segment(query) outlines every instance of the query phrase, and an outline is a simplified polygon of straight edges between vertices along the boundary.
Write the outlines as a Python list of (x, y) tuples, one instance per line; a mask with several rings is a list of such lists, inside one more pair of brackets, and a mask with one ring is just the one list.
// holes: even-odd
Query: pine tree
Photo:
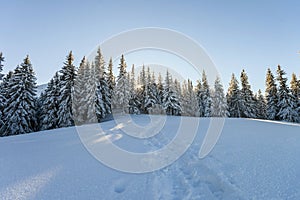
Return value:
[(199, 110), (197, 97), (193, 88), (194, 88), (192, 83), (193, 82), (188, 79), (188, 81), (187, 83), (184, 81), (182, 89), (182, 110), (183, 115), (190, 116), (199, 116), (198, 110), (199, 112)]
[(91, 66), (84, 56), (81, 62), (77, 73), (76, 80), (74, 86), (74, 90), (72, 106), (75, 123), (78, 125), (83, 124), (94, 123), (98, 121), (96, 117), (95, 108), (96, 96), (95, 91), (96, 85), (94, 61)]
[(207, 77), (205, 71), (203, 71), (202, 76), (202, 82), (198, 81), (197, 88), (196, 86), (197, 95), (199, 106), (199, 111), (200, 117), (210, 117), (211, 113), (211, 102), (212, 102), (211, 98), (210, 89), (208, 84)]
[(232, 74), (232, 76), (228, 90), (227, 95), (226, 94), (228, 108), (229, 114), (230, 117), (239, 118), (242, 116), (241, 112), (241, 108), (242, 106), (240, 102), (241, 96), (240, 98), (240, 93), (239, 84), (234, 74)]
[(299, 81), (298, 82), (297, 77), (295, 73), (293, 73), (292, 76), (290, 84), (291, 86), (291, 91), (292, 95), (296, 97), (298, 99), (300, 98), (300, 94)]
[(174, 83), (174, 88), (180, 99), (181, 99), (181, 92), (182, 94), (180, 82), (175, 78)]
[(0, 125), (3, 126), (4, 126), (4, 115), (3, 111), (6, 106), (6, 100), (10, 98), (9, 89), (9, 84), (13, 75), (13, 72), (11, 71), (9, 71), (7, 75), (3, 78), (3, 80), (0, 84)]
[(35, 101), (36, 95), (36, 78), (30, 61), (28, 55), (24, 60), (22, 64), (15, 69), (12, 75), (9, 79), (7, 87), (9, 96), (7, 99), (6, 105), (4, 109), (4, 119), (5, 125), (1, 127), (1, 130), (2, 136), (20, 134), (27, 133), (35, 131), (37, 126)]
[(165, 81), (163, 93), (162, 106), (165, 111), (167, 115), (181, 115), (182, 110), (180, 102), (173, 85), (172, 77), (167, 70)]
[(163, 88), (162, 77), (160, 73), (159, 72), (157, 87), (158, 92), (157, 95), (158, 103), (161, 104), (162, 104), (162, 100)]
[(242, 70), (240, 78), (241, 80), (241, 86), (242, 86), (240, 91), (241, 111), (241, 117), (248, 118), (255, 118), (256, 116), (256, 110), (254, 98), (253, 93), (251, 89), (251, 87), (248, 81), (248, 77), (245, 71), (246, 70)]
[(120, 60), (119, 69), (119, 74), (117, 78), (117, 83), (113, 93), (114, 93), (113, 98), (113, 106), (116, 112), (127, 113), (129, 112), (129, 102), (130, 96), (129, 85), (129, 81), (127, 77), (126, 67), (126, 63), (123, 55), (122, 55)]
[(44, 93), (42, 93), (39, 99), (40, 100), (41, 108), (39, 119), (40, 129), (42, 130), (46, 130), (58, 128), (58, 123), (59, 125), (58, 118), (58, 107), (59, 109), (58, 101), (60, 89), (59, 87), (60, 79), (60, 78), (58, 71), (50, 81), (47, 86)]
[(292, 99), (293, 99), (292, 95), (290, 94), (290, 90), (288, 86), (286, 85), (287, 79), (288, 78), (284, 77), (285, 74), (284, 69), (283, 71), (279, 65), (278, 64), (277, 73), (277, 79), (279, 83), (278, 94), (278, 101), (277, 105), (279, 109), (279, 111), (277, 115), (279, 119), (279, 120), (291, 122), (297, 122), (299, 118), (297, 111), (296, 112), (297, 106), (293, 101)]
[(297, 79), (296, 74), (293, 73), (292, 76), (291, 83), (290, 81), (291, 89), (292, 105), (295, 105), (296, 110), (298, 114), (298, 120), (295, 122), (300, 122), (300, 81), (298, 80)]
[(3, 54), (4, 53), (0, 52), (0, 82), (1, 81), (4, 75), (4, 74), (1, 73), (3, 70), (3, 66), (2, 62), (4, 62), (4, 59)]
[(85, 119), (84, 123), (95, 123), (99, 121), (103, 116), (101, 115), (103, 115), (102, 111), (104, 108), (100, 109), (99, 105), (100, 106), (104, 107), (104, 104), (100, 102), (102, 102), (102, 95), (101, 91), (98, 87), (99, 87), (99, 82), (96, 81), (95, 65), (93, 61), (90, 66), (89, 62), (87, 62), (85, 66), (84, 79), (84, 98), (82, 103), (85, 104), (84, 107), (84, 113)]
[(131, 73), (129, 77), (130, 77), (130, 92), (129, 109), (129, 113), (132, 114), (140, 114), (140, 110), (141, 104), (139, 97), (137, 93), (136, 87), (135, 74), (135, 68), (133, 64), (132, 66)]
[(196, 94), (198, 105), (199, 111), (198, 109), (199, 117), (204, 117), (204, 111), (205, 113), (204, 105), (202, 99), (203, 99), (202, 95), (203, 97), (203, 92), (201, 80), (197, 80), (196, 90)]
[(217, 77), (214, 84), (214, 91), (212, 99), (212, 116), (215, 117), (226, 117), (229, 115), (228, 108), (225, 95), (224, 92), (223, 86), (219, 77)]
[(278, 104), (278, 100), (277, 85), (276, 85), (274, 77), (270, 69), (268, 67), (266, 78), (266, 88), (265, 92), (266, 100), (266, 118), (270, 120), (277, 120), (278, 111), (279, 111), (277, 104)]
[[(115, 78), (113, 74), (113, 65), (112, 58), (110, 58), (108, 66), (108, 75), (107, 82), (109, 89), (109, 97), (111, 103), (112, 101), (112, 96), (113, 90), (115, 86)], [(110, 112), (111, 110), (111, 105), (110, 107)]]
[[(96, 97), (97, 95), (96, 103), (96, 110), (97, 116), (99, 121), (104, 118), (105, 118), (105, 116), (111, 113), (111, 100), (110, 95), (111, 97), (110, 91), (110, 87), (112, 86), (109, 86), (108, 81), (110, 78), (107, 74), (105, 70), (105, 64), (103, 56), (99, 47), (95, 59), (95, 67), (94, 72), (95, 70), (96, 86)], [(99, 103), (102, 105), (97, 105)]]
[(255, 96), (256, 106), (256, 118), (262, 119), (266, 119), (266, 102), (264, 97), (260, 89), (259, 88), (257, 95)]
[(146, 113), (150, 113), (148, 112), (158, 103), (157, 94), (157, 87), (155, 81), (154, 83), (154, 79), (153, 82), (151, 78), (150, 68), (148, 67), (147, 69), (145, 85), (144, 103), (144, 108)]
[(45, 90), (41, 92), (41, 94), (37, 97), (36, 101), (35, 105), (36, 103), (36, 113), (37, 125), (37, 129), (38, 131), (42, 130), (42, 122), (41, 122), (43, 118), (42, 115), (45, 111), (43, 105), (45, 101), (46, 97), (46, 91), (47, 87)]
[(6, 101), (4, 95), (4, 91), (3, 91), (4, 89), (2, 88), (2, 84), (1, 82), (4, 75), (1, 73), (3, 69), (3, 65), (2, 62), (4, 62), (4, 58), (2, 54), (2, 52), (0, 52), (0, 125), (1, 127), (5, 125), (4, 124), (2, 117), (3, 117), (3, 113), (2, 112), (4, 108), (4, 102)]
[(58, 111), (58, 126), (60, 127), (64, 127), (73, 126), (74, 124), (72, 106), (73, 97), (74, 83), (76, 76), (76, 70), (74, 65), (73, 64), (73, 60), (74, 60), (73, 56), (72, 51), (71, 51), (66, 58), (66, 62), (64, 62), (64, 65), (60, 71), (61, 76), (59, 85), (61, 90), (60, 91), (60, 95), (58, 99), (59, 108)]

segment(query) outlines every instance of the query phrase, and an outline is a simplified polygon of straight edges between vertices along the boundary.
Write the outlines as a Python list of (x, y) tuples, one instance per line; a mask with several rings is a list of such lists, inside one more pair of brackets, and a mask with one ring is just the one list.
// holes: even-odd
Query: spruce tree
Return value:
[(60, 93), (59, 82), (60, 84), (60, 77), (58, 73), (59, 72), (57, 72), (47, 85), (47, 87), (40, 97), (41, 106), (41, 110), (39, 119), (40, 127), (41, 130), (46, 130), (58, 128), (58, 123), (59, 125), (58, 118), (58, 110), (59, 106), (58, 104), (58, 100)]
[(189, 78), (187, 83), (184, 81), (182, 89), (182, 111), (183, 115), (190, 116), (199, 116), (199, 107), (197, 97), (195, 93), (193, 85), (191, 79), (190, 81)]
[(212, 116), (215, 117), (226, 117), (229, 115), (228, 108), (225, 95), (224, 92), (223, 86), (219, 77), (217, 77), (214, 84), (214, 91), (212, 99)]
[(124, 113), (128, 113), (129, 111), (129, 102), (130, 96), (129, 85), (129, 81), (127, 77), (126, 66), (124, 55), (122, 55), (120, 60), (119, 69), (119, 74), (117, 78), (117, 81), (116, 86), (113, 92), (113, 106), (116, 112)]
[(74, 60), (73, 56), (72, 51), (71, 51), (66, 58), (64, 65), (60, 71), (60, 84), (59, 82), (60, 90), (60, 95), (58, 99), (59, 108), (58, 109), (58, 126), (61, 127), (66, 127), (73, 126), (74, 124), (72, 106), (73, 97), (74, 83), (76, 76), (76, 70), (74, 65), (73, 64), (73, 60)]
[(180, 102), (173, 85), (172, 77), (169, 73), (168, 71), (167, 71), (165, 80), (163, 93), (162, 98), (162, 106), (165, 111), (167, 115), (181, 115), (182, 110)]
[(242, 70), (240, 78), (241, 80), (241, 86), (242, 86), (240, 91), (241, 111), (241, 117), (248, 118), (255, 118), (256, 116), (256, 110), (254, 98), (253, 93), (251, 89), (251, 87), (248, 81), (248, 77), (245, 71), (246, 70)]
[(104, 105), (102, 102), (102, 95), (101, 90), (99, 87), (99, 82), (97, 82), (95, 70), (95, 65), (93, 61), (90, 66), (89, 62), (88, 61), (85, 66), (84, 79), (84, 95), (83, 104), (86, 104), (83, 106), (84, 116), (84, 123), (95, 123), (101, 120), (105, 114), (106, 113), (102, 112), (104, 109)]
[(90, 71), (89, 65), (85, 57), (84, 56), (80, 63), (79, 67), (77, 71), (77, 74), (74, 85), (74, 92), (72, 106), (73, 110), (74, 120), (77, 125), (86, 123), (87, 121), (87, 117), (88, 107), (89, 103), (86, 98), (89, 94), (87, 94), (89, 90), (88, 89), (87, 84), (91, 77), (89, 77), (90, 73), (89, 69)]
[(279, 120), (291, 122), (298, 122), (298, 118), (299, 118), (297, 111), (296, 112), (297, 106), (293, 100), (293, 98), (290, 92), (290, 90), (286, 83), (288, 78), (284, 77), (285, 73), (283, 69), (278, 65), (277, 70), (277, 79), (279, 83), (278, 94), (278, 101), (277, 105), (279, 109), (279, 111), (277, 115), (279, 119)]
[(158, 91), (157, 95), (158, 103), (161, 104), (162, 104), (162, 100), (163, 88), (162, 78), (161, 73), (159, 73), (158, 78), (157, 89)]
[(5, 125), (1, 127), (1, 130), (2, 136), (10, 135), (14, 135), (32, 132), (37, 129), (36, 108), (35, 104), (36, 96), (36, 78), (30, 61), (28, 55), (24, 60), (22, 64), (15, 69), (7, 84), (7, 94), (9, 94), (5, 105), (4, 112), (4, 119)]
[(198, 105), (199, 111), (198, 109), (199, 117), (204, 117), (205, 107), (203, 101), (202, 102), (203, 96), (203, 92), (201, 80), (197, 80), (196, 91), (196, 93)]
[(4, 75), (1, 73), (3, 69), (3, 65), (2, 62), (4, 62), (4, 58), (2, 54), (2, 52), (0, 52), (0, 126), (3, 126), (4, 124), (2, 117), (3, 117), (3, 113), (2, 112), (4, 108), (5, 99), (4, 94), (4, 90), (1, 82)]
[(147, 69), (146, 76), (145, 84), (144, 89), (145, 87), (144, 98), (144, 105), (145, 113), (149, 113), (150, 110), (158, 103), (157, 94), (157, 87), (155, 82), (154, 81), (154, 80), (152, 81), (150, 70), (149, 66)]
[(240, 94), (239, 84), (234, 74), (233, 73), (231, 79), (230, 83), (226, 97), (227, 98), (227, 102), (229, 114), (230, 117), (239, 118), (242, 116), (241, 112), (241, 108), (242, 106), (240, 100), (241, 99)]
[(4, 53), (0, 52), (0, 81), (1, 81), (4, 75), (3, 73), (2, 75), (3, 68), (3, 64), (1, 63), (5, 61), (4, 60), (3, 54)]
[(109, 96), (111, 102), (112, 93), (115, 86), (115, 78), (113, 74), (113, 65), (112, 58), (110, 58), (108, 66), (108, 76), (107, 83), (109, 87)]
[(3, 111), (6, 106), (6, 102), (8, 98), (9, 100), (10, 95), (8, 91), (9, 91), (9, 84), (13, 75), (13, 72), (11, 71), (9, 71), (7, 75), (3, 78), (3, 80), (0, 84), (0, 125), (3, 126), (4, 126), (4, 115)]
[[(105, 64), (103, 56), (99, 47), (95, 59), (95, 63), (94, 67), (96, 82), (96, 95), (98, 99), (96, 99), (96, 112), (98, 117), (98, 121), (102, 120), (101, 119), (105, 118), (105, 116), (111, 113), (111, 100), (110, 95), (111, 97), (110, 91), (110, 87), (112, 86), (109, 86), (108, 81), (110, 78), (107, 74), (105, 70)], [(99, 103), (102, 105), (97, 105)]]
[(297, 122), (300, 122), (300, 84), (299, 80), (297, 80), (296, 74), (293, 73), (292, 76), (291, 83), (290, 81), (291, 89), (291, 94), (292, 100), (292, 104), (295, 105), (296, 110), (298, 114), (298, 118)]
[(145, 69), (145, 66), (143, 65), (139, 75), (138, 78), (139, 79), (138, 83), (139, 87), (137, 88), (137, 92), (138, 98), (141, 103), (140, 109), (141, 113), (148, 113), (145, 103), (146, 101), (148, 89), (147, 91), (147, 77)]
[(278, 108), (278, 98), (277, 87), (274, 76), (273, 75), (270, 69), (271, 68), (268, 68), (266, 76), (266, 88), (265, 92), (266, 102), (266, 118), (270, 120), (275, 120), (279, 119), (277, 117), (279, 109)]
[(211, 102), (212, 102), (211, 98), (210, 89), (208, 84), (207, 77), (205, 71), (203, 71), (202, 76), (202, 82), (198, 81), (197, 87), (196, 88), (198, 101), (199, 107), (199, 111), (200, 117), (210, 117), (211, 115)]
[(255, 96), (256, 104), (256, 118), (262, 119), (266, 119), (266, 102), (264, 97), (260, 89), (259, 88), (257, 95)]
[(139, 97), (137, 93), (136, 87), (135, 74), (135, 68), (133, 64), (132, 66), (131, 73), (129, 77), (130, 77), (130, 92), (129, 109), (129, 113), (132, 114), (140, 114), (140, 110), (141, 104)]

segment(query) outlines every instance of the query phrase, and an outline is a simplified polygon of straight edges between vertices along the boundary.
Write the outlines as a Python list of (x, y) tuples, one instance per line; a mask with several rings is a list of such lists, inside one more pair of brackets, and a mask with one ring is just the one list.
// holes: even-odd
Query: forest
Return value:
[(37, 97), (37, 79), (28, 55), (21, 64), (6, 74), (2, 74), (5, 60), (3, 53), (0, 53), (0, 136), (8, 136), (77, 125), (100, 122), (112, 118), (115, 113), (140, 114), (160, 114), (197, 117), (220, 117), (243, 118), (254, 118), (283, 121), (296, 123), (300, 123), (300, 82), (294, 72), (289, 83), (285, 72), (279, 64), (277, 70), (275, 76), (271, 70), (267, 68), (264, 93), (260, 89), (256, 94), (252, 91), (246, 71), (242, 70), (240, 76), (232, 75), (227, 92), (225, 92), (219, 76), (215, 78), (213, 86), (209, 86), (205, 70), (194, 85), (190, 79), (181, 82), (173, 77), (169, 70), (164, 74), (155, 74), (150, 67), (144, 66), (137, 75), (133, 64), (130, 69), (126, 64), (125, 57), (121, 56), (118, 68), (118, 76), (113, 75), (113, 63), (112, 58), (106, 63), (99, 47), (94, 59), (91, 63), (84, 57), (78, 67), (73, 65), (74, 60), (72, 50), (67, 56), (62, 68), (56, 72), (41, 95)]

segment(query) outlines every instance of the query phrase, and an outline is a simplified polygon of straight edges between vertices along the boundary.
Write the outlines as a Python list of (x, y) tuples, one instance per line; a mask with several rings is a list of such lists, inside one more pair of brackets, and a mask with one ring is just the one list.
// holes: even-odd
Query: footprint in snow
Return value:
[(114, 191), (117, 193), (123, 193), (126, 189), (126, 181), (125, 181), (121, 179), (116, 181), (115, 182), (114, 187)]

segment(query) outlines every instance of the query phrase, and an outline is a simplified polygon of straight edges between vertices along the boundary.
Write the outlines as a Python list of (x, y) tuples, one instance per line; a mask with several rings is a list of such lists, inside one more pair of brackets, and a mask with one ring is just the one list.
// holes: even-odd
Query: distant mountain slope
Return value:
[[(0, 138), (0, 199), (121, 199), (139, 200), (144, 199), (227, 199), (300, 199), (300, 125), (277, 123), (246, 119), (227, 119), (220, 139), (211, 153), (203, 159), (198, 158), (199, 149), (209, 124), (209, 119), (200, 119), (200, 125), (197, 136), (193, 144), (181, 158), (168, 167), (151, 173), (137, 174), (123, 173), (103, 165), (88, 152), (83, 145), (78, 135), (75, 127), (46, 131), (23, 135)], [(146, 152), (161, 148), (172, 140), (180, 123), (180, 117), (168, 117), (164, 127), (159, 134), (149, 139), (138, 139), (127, 135), (121, 130), (134, 121), (140, 126), (147, 125), (150, 121), (149, 116), (141, 115), (132, 116), (132, 120), (125, 123), (117, 123), (111, 120), (98, 125), (81, 126), (95, 135), (90, 139), (94, 144), (112, 142), (122, 148), (132, 152)], [(101, 135), (102, 130), (106, 135)]]
[(37, 96), (40, 96), (43, 91), (47, 88), (47, 84), (41, 84), (43, 85), (38, 85), (37, 88)]

